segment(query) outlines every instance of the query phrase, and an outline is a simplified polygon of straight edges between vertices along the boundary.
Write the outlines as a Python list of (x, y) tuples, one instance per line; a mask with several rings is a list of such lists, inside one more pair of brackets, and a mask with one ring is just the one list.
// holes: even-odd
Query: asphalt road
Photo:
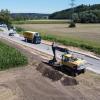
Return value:
[[(37, 44), (39, 45), (24, 42), (24, 40), (23, 42), (24, 38), (17, 35), (18, 36), (9, 37), (7, 33), (9, 32), (5, 31), (4, 33), (2, 32), (0, 32), (0, 37), (1, 37), (12, 40), (18, 43), (23, 44), (27, 46), (37, 50), (40, 51), (41, 51), (50, 55), (53, 55), (51, 48), (51, 46), (44, 44)], [(82, 58), (87, 61), (87, 64), (85, 65), (87, 69), (99, 74), (100, 74), (100, 59), (96, 59), (82, 54), (70, 51), (70, 53), (74, 54), (76, 57)], [(57, 51), (57, 57), (60, 58), (61, 58), (62, 53)]]

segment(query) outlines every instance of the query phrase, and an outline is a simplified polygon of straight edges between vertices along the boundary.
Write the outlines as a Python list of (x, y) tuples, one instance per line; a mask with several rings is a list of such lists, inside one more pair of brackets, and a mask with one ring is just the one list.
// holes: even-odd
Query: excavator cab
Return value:
[(63, 55), (62, 56), (62, 62), (69, 62), (76, 61), (78, 59), (76, 58), (71, 54), (65, 54)]
[(85, 63), (85, 60), (79, 59), (80, 58), (76, 58), (71, 54), (64, 54), (63, 56), (62, 54), (61, 66), (62, 64), (65, 68), (69, 69), (74, 70), (75, 73), (82, 71), (80, 72), (84, 73), (85, 71), (85, 65), (84, 67)]

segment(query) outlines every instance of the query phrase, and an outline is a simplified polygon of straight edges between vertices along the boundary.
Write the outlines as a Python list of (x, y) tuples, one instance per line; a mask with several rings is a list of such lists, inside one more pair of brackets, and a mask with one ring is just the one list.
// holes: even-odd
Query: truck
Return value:
[(41, 42), (41, 37), (39, 32), (26, 31), (24, 31), (23, 34), (24, 37), (26, 42), (30, 41), (35, 44), (40, 44)]

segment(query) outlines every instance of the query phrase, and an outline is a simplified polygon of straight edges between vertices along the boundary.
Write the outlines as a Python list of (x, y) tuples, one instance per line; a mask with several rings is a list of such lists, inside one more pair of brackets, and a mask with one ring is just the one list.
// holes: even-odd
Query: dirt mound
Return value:
[(67, 86), (78, 85), (79, 83), (75, 78), (69, 77), (64, 77), (61, 81), (62, 85)]
[(65, 76), (67, 77), (62, 76), (64, 75), (62, 74), (58, 71), (54, 69), (49, 66), (44, 65), (46, 64), (40, 63), (37, 68), (37, 70), (41, 73), (42, 73), (43, 76), (47, 77), (53, 81), (56, 81), (61, 80), (62, 85), (66, 86), (71, 85), (77, 85), (78, 83), (76, 79), (68, 76), (69, 77)]
[(55, 70), (49, 66), (44, 65), (46, 64), (40, 63), (37, 68), (38, 71), (42, 73), (42, 75), (49, 78), (53, 81), (57, 81), (61, 79), (63, 76), (61, 73)]

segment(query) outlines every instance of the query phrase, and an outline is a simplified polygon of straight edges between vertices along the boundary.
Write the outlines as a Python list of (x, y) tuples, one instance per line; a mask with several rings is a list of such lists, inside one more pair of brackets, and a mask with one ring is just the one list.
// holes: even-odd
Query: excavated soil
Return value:
[(76, 78), (69, 76), (68, 75), (54, 69), (50, 66), (47, 65), (41, 62), (45, 59), (43, 59), (38, 56), (31, 53), (30, 54), (30, 49), (26, 48), (28, 47), (23, 48), (22, 46), (14, 44), (14, 45), (8, 42), (6, 42), (10, 45), (17, 48), (19, 50), (29, 58), (29, 65), (28, 65), (25, 67), (16, 68), (3, 71), (0, 72), (0, 100), (99, 100), (100, 98), (100, 75), (98, 75), (94, 73), (88, 71), (84, 74), (82, 74), (76, 77)]
[(64, 74), (54, 69), (53, 68), (42, 63), (40, 63), (37, 67), (36, 69), (42, 74), (42, 76), (46, 77), (52, 80), (53, 81), (59, 81), (60, 80), (62, 84), (66, 86), (67, 84), (67, 86), (70, 85), (68, 86), (73, 85), (78, 85), (78, 81), (74, 78), (66, 76), (64, 76)]
[(57, 81), (61, 79), (63, 75), (57, 71), (50, 67), (45, 65), (42, 63), (41, 63), (37, 66), (37, 70), (41, 73), (42, 73), (42, 76), (44, 76), (52, 80), (53, 81)]

